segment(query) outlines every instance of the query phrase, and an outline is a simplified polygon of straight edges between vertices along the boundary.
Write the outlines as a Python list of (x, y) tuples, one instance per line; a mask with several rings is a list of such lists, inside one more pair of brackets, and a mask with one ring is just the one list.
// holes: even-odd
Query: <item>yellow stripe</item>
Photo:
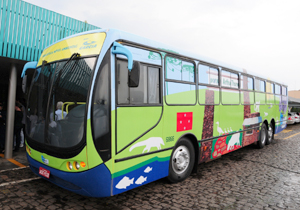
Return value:
[(294, 134), (283, 139), (285, 140), (297, 135), (300, 134), (300, 132), (295, 134)]
[[(7, 159), (7, 160), (16, 165), (20, 167), (26, 167), (26, 166), (13, 159)], [(4, 154), (0, 154), (0, 157), (4, 158)]]
[(16, 165), (20, 167), (26, 167), (26, 166), (13, 159), (7, 159), (7, 160)]

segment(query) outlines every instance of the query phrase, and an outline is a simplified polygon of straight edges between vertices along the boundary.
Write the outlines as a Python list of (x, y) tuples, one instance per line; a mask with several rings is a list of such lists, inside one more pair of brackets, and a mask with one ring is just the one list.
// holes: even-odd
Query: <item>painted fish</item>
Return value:
[(147, 177), (140, 176), (135, 183), (136, 184), (140, 185), (140, 184), (144, 183), (147, 179)]
[(134, 178), (130, 179), (128, 178), (130, 177), (124, 176), (123, 179), (122, 178), (116, 186), (117, 189), (125, 189), (132, 184), (133, 184)]
[(151, 172), (153, 168), (152, 168), (148, 166), (144, 171), (146, 173), (147, 173)]

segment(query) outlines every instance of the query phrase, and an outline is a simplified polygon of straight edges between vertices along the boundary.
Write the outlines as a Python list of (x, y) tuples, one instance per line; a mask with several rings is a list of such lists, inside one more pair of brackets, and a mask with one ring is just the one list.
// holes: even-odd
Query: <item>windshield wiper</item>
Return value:
[[(57, 78), (57, 80), (55, 82), (54, 87), (56, 87), (60, 80), (62, 72), (63, 72), (68, 63), (69, 63), (73, 60), (80, 57), (80, 54), (78, 53), (73, 53), (71, 56), (63, 66), (59, 72)], [(75, 65), (75, 64), (71, 67), (71, 71)]]

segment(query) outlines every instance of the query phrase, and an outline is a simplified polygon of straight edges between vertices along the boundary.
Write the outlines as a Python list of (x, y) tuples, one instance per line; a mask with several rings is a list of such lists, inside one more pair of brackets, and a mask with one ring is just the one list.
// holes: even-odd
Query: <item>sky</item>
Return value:
[(193, 53), (208, 57), (242, 68), (269, 79), (286, 84), (289, 90), (300, 90), (300, 0), (294, 0), (146, 0), (53, 0), (49, 1), (33, 0), (23, 0), (30, 3), (76, 19), (103, 28), (115, 28), (145, 37)]

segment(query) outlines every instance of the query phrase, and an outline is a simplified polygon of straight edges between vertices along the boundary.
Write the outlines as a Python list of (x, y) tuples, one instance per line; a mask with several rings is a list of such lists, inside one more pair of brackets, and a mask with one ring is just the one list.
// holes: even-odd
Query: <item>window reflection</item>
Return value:
[(96, 58), (87, 58), (77, 59), (77, 58), (68, 62), (64, 61), (49, 64), (36, 70), (33, 81), (32, 88), (29, 98), (28, 109), (28, 113), (26, 125), (26, 134), (36, 141), (58, 147), (71, 147), (79, 143), (83, 136), (84, 126), (85, 110), (88, 91), (92, 75), (92, 71)]

